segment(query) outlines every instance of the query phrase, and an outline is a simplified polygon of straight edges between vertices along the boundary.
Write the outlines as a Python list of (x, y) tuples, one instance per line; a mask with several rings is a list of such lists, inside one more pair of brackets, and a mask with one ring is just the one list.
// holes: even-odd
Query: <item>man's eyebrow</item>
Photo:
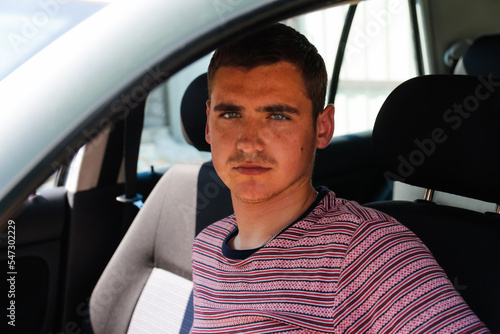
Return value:
[[(257, 108), (257, 112), (286, 112), (296, 114), (300, 114), (298, 109), (287, 104), (272, 104), (274, 105), (269, 105)], [(239, 112), (244, 110), (245, 108), (241, 106), (230, 103), (221, 103), (216, 105), (213, 109), (214, 111), (223, 112)]]
[(229, 103), (219, 103), (221, 104), (217, 104), (213, 109), (214, 111), (227, 112), (233, 112), (242, 111), (244, 108), (241, 106)]
[(262, 112), (286, 112), (295, 114), (299, 114), (299, 110), (298, 109), (286, 104), (273, 104), (275, 105), (270, 105), (258, 108), (257, 111)]

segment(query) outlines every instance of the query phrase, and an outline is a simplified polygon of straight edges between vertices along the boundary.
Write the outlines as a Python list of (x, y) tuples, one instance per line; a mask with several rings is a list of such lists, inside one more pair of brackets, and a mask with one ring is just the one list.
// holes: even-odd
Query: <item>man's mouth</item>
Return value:
[(233, 167), (239, 174), (246, 175), (260, 175), (265, 173), (271, 170), (271, 168), (261, 166), (261, 165), (249, 163), (244, 163), (246, 164), (240, 164), (235, 167)]

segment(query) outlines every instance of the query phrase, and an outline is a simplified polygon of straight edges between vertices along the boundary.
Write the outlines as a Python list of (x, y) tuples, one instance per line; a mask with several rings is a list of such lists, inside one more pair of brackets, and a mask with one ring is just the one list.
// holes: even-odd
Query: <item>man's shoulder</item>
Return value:
[(357, 202), (337, 197), (332, 191), (329, 191), (320, 202), (312, 211), (308, 218), (317, 221), (318, 224), (324, 224), (326, 225), (340, 222), (349, 223), (358, 226), (362, 224), (372, 223), (376, 222), (381, 223), (385, 222), (392, 223), (397, 222), (394, 218), (380, 211), (367, 207), (361, 205)]
[(304, 230), (308, 230), (307, 234), (312, 233), (314, 234), (319, 233), (338, 237), (340, 233), (348, 244), (351, 242), (353, 237), (357, 238), (361, 236), (395, 234), (409, 236), (417, 241), (417, 237), (403, 225), (394, 218), (380, 211), (367, 207), (365, 207), (354, 201), (349, 200), (336, 197), (334, 193), (329, 191), (314, 209), (296, 226)]
[(212, 223), (206, 227), (196, 236), (195, 241), (198, 239), (215, 238), (219, 239), (220, 238), (224, 238), (236, 228), (236, 220), (234, 214), (226, 217), (218, 221)]

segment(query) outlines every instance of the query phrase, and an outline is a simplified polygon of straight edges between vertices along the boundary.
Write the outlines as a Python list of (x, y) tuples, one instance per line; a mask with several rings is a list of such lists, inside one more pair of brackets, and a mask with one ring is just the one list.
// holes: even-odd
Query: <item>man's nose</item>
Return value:
[(257, 151), (263, 151), (264, 147), (264, 143), (262, 139), (263, 125), (257, 120), (247, 119), (241, 126), (236, 146), (237, 149), (244, 152), (249, 153)]

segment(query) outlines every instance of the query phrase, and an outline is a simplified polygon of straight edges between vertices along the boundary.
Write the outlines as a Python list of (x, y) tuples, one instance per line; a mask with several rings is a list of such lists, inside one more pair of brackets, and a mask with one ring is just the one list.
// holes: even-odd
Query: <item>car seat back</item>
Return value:
[(493, 35), (488, 35), (482, 36), (474, 40), (471, 45), (467, 47), (464, 53), (458, 62), (454, 70), (454, 74), (480, 75), (487, 76), (491, 74), (494, 77), (500, 78), (500, 65), (499, 61), (500, 51), (500, 34), (495, 34)]
[(383, 105), (377, 118), (373, 133), (374, 155), (385, 172), (386, 178), (425, 188), (426, 198), (413, 201), (388, 201), (373, 203), (367, 205), (387, 213), (411, 229), (427, 245), (454, 285), (469, 305), (493, 332), (500, 331), (500, 306), (498, 302), (500, 295), (500, 286), (496, 283), (500, 272), (500, 215), (498, 211), (481, 213), (439, 204), (432, 202), (432, 194), (435, 190), (500, 204), (500, 81), (491, 76), (433, 75), (414, 78), (402, 84), (392, 92)]

